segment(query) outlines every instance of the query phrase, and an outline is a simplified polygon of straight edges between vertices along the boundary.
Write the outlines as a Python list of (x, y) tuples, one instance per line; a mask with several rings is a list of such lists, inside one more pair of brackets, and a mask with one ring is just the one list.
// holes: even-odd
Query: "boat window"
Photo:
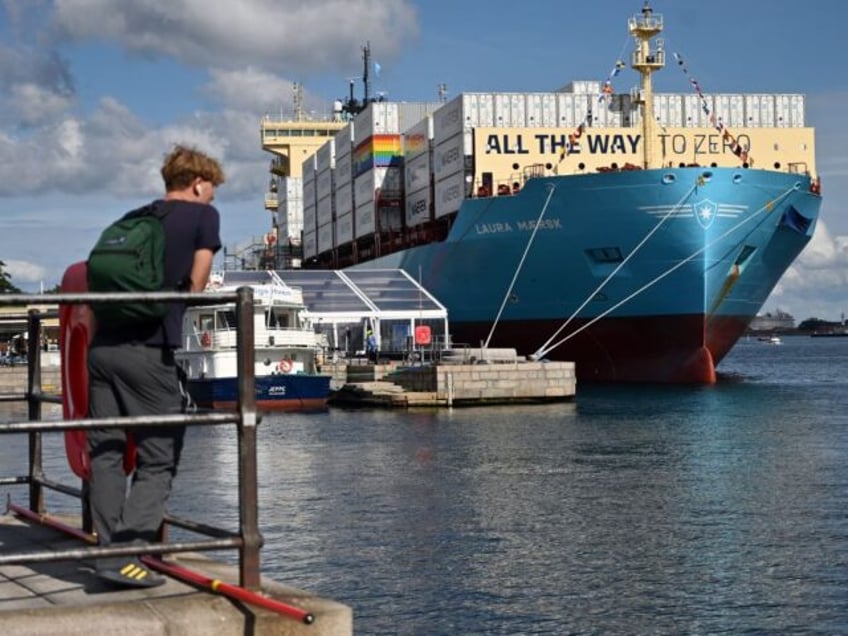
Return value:
[(237, 326), (237, 321), (235, 312), (230, 310), (222, 311), (216, 312), (217, 324), (217, 329), (235, 329)]
[(618, 247), (603, 247), (599, 248), (593, 248), (586, 251), (589, 257), (596, 262), (603, 263), (621, 262), (623, 259), (621, 251)]
[(214, 315), (210, 313), (208, 314), (200, 314), (199, 318), (199, 322), (198, 326), (201, 331), (208, 331), (214, 329)]
[(289, 318), (288, 313), (272, 311), (265, 311), (265, 317), (266, 323), (269, 327), (284, 328), (289, 328)]

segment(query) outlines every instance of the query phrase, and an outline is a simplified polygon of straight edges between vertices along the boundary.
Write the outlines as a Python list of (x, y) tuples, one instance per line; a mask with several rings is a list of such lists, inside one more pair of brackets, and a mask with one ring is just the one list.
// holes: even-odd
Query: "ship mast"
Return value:
[(665, 55), (662, 39), (656, 39), (656, 50), (651, 49), (651, 40), (663, 30), (663, 15), (655, 15), (646, 0), (640, 15), (636, 15), (630, 18), (628, 23), (629, 31), (636, 41), (636, 48), (632, 55), (631, 67), (641, 74), (641, 90), (636, 100), (642, 107), (643, 167), (647, 169), (660, 167), (655, 150), (655, 120), (653, 110), (652, 73), (665, 66)]

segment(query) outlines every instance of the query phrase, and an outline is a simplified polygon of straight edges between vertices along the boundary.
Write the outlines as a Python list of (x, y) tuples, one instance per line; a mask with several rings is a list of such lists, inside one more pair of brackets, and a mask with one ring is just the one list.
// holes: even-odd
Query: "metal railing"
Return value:
[(37, 310), (28, 310), (27, 390), (24, 394), (0, 394), (0, 402), (26, 401), (28, 405), (28, 421), (0, 423), (0, 433), (29, 433), (29, 470), (27, 476), (0, 476), (1, 485), (27, 484), (29, 488), (29, 509), (36, 514), (45, 514), (44, 489), (80, 498), (83, 504), (83, 519), (86, 519), (86, 485), (77, 488), (51, 480), (45, 475), (42, 462), (42, 433), (95, 428), (131, 428), (141, 426), (210, 425), (231, 424), (237, 425), (239, 528), (237, 532), (167, 515), (164, 523), (214, 538), (206, 540), (169, 543), (164, 541), (142, 545), (98, 547), (40, 552), (7, 553), (0, 555), (0, 565), (130, 555), (157, 554), (238, 548), (240, 586), (254, 591), (260, 588), (260, 549), (263, 541), (258, 528), (257, 415), (255, 393), (254, 354), (253, 291), (250, 287), (242, 287), (234, 292), (204, 293), (155, 292), (151, 293), (62, 293), (48, 295), (0, 294), (0, 306), (44, 305), (45, 301), (61, 305), (132, 302), (179, 302), (191, 305), (235, 303), (239, 326), (237, 338), (238, 400), (236, 411), (170, 415), (152, 415), (53, 421), (42, 421), (42, 403), (62, 403), (62, 394), (47, 394), (42, 389), (41, 346), (41, 320), (56, 313)]

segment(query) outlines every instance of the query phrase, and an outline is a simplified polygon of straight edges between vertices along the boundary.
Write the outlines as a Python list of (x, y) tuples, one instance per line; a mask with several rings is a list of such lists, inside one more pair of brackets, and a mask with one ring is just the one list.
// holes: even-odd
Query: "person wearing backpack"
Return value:
[[(215, 253), (221, 248), (219, 212), (211, 205), (217, 188), (226, 178), (218, 161), (193, 148), (177, 145), (165, 158), (161, 171), (165, 186), (165, 197), (130, 213), (104, 231), (88, 260), (89, 291), (151, 291), (151, 283), (140, 279), (154, 277), (153, 289), (203, 291), (208, 281)], [(96, 327), (88, 352), (89, 392), (89, 416), (95, 418), (184, 413), (187, 398), (173, 352), (180, 346), (184, 304), (104, 303), (93, 306)], [(167, 501), (180, 458), (185, 426), (157, 427), (134, 427), (131, 434), (136, 454), (136, 464), (129, 490), (123, 464), (127, 441), (126, 429), (91, 429), (88, 433), (91, 469), (89, 488), (92, 518), (100, 546), (156, 542), (159, 538)], [(163, 577), (149, 570), (136, 556), (97, 559), (95, 574), (111, 583), (131, 587), (151, 587), (164, 583)], [(121, 246), (136, 243), (138, 247), (131, 257), (121, 250)], [(139, 276), (126, 275), (134, 268)], [(137, 261), (130, 267), (127, 259)]]

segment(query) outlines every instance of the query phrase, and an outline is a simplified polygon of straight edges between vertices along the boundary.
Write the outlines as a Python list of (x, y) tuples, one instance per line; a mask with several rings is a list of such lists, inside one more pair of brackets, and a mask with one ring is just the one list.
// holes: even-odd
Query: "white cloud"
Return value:
[(350, 59), (355, 59), (360, 45), (366, 40), (379, 41), (384, 54), (394, 55), (409, 38), (417, 34), (416, 10), (405, 0), (246, 0), (171, 0), (167, 2), (116, 2), (112, 0), (56, 0), (52, 26), (59, 35), (74, 39), (98, 39), (115, 41), (134, 53), (153, 56), (170, 56), (188, 65), (225, 68), (242, 68), (251, 65), (278, 72), (338, 69)]
[(47, 275), (47, 271), (43, 266), (30, 262), (18, 260), (9, 260), (5, 261), (5, 271), (10, 275), (12, 283), (16, 286), (20, 288), (25, 285), (44, 281)]

